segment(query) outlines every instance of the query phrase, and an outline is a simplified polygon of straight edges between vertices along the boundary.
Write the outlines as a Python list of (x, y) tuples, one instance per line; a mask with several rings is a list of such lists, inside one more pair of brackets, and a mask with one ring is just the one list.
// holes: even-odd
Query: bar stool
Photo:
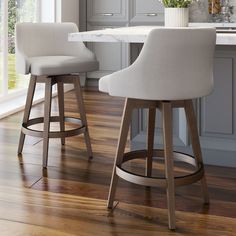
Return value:
[[(196, 120), (193, 107), (192, 99), (201, 97), (209, 94), (213, 88), (213, 58), (216, 39), (216, 33), (214, 28), (192, 28), (159, 28), (152, 30), (148, 37), (138, 58), (132, 65), (125, 69), (104, 77), (99, 80), (99, 90), (108, 93), (112, 96), (118, 96), (126, 98), (116, 155), (114, 165), (108, 200), (108, 208), (112, 208), (114, 200), (117, 184), (119, 177), (127, 181), (137, 184), (147, 186), (158, 186), (166, 188), (167, 192), (167, 198), (169, 229), (175, 229), (175, 187), (190, 184), (200, 180), (203, 192), (203, 196), (205, 203), (209, 202), (208, 194), (200, 145)], [(132, 112), (134, 108), (148, 108), (148, 135), (147, 150), (132, 151), (127, 153), (124, 153)], [(173, 151), (172, 122), (172, 109), (184, 107), (189, 128), (194, 157), (186, 154)], [(156, 108), (161, 109), (163, 120), (163, 134), (164, 150), (153, 150)], [(123, 163), (139, 158), (146, 159), (146, 171), (145, 175), (138, 175), (131, 172), (124, 168)], [(192, 165), (196, 169), (193, 173), (183, 176), (174, 176), (174, 159)], [(162, 178), (152, 177), (152, 171), (153, 157), (163, 157), (165, 162), (165, 176)]]
[[(80, 83), (79, 73), (93, 71), (98, 69), (98, 63), (93, 53), (87, 49), (83, 43), (68, 42), (68, 34), (79, 31), (77, 27), (74, 23), (18, 23), (16, 26), (16, 71), (21, 74), (31, 74), (25, 108), (19, 143), (18, 150), (18, 154), (21, 154), (24, 146), (25, 135), (29, 135), (34, 137), (43, 138), (43, 167), (47, 168), (48, 156), (49, 138), (60, 138), (63, 146), (65, 143), (65, 138), (76, 135), (84, 134), (86, 144), (89, 157), (93, 157), (85, 111)], [(71, 117), (65, 117), (64, 112), (64, 84), (67, 83), (74, 85), (80, 115), (80, 119)], [(37, 83), (45, 83), (44, 117), (30, 118), (30, 114), (32, 106), (35, 89)], [(52, 85), (57, 84), (58, 92), (58, 96), (59, 116), (51, 116)], [(50, 122), (56, 122), (60, 123), (60, 131), (50, 131)], [(77, 124), (77, 128), (70, 130), (65, 130), (65, 122), (69, 122)], [(43, 132), (29, 127), (39, 123), (43, 123)]]

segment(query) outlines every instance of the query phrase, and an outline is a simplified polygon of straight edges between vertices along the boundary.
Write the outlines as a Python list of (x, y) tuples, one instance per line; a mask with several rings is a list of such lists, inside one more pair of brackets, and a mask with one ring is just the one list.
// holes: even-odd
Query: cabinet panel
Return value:
[(146, 1), (140, 0), (133, 0), (132, 9), (131, 24), (137, 22), (137, 23), (142, 22), (158, 22), (160, 23), (164, 22), (164, 10), (163, 6), (161, 2), (156, 0), (144, 0)]
[[(88, 48), (94, 52), (99, 62), (99, 71), (88, 73), (87, 77), (90, 78), (99, 78), (108, 74), (110, 74), (123, 68), (129, 66), (127, 65), (128, 53), (128, 46), (127, 44), (117, 43), (88, 43)], [(90, 26), (88, 30), (97, 30), (102, 28), (100, 27), (94, 27)]]
[(202, 99), (201, 104), (201, 136), (216, 137), (221, 137), (226, 135), (231, 137), (231, 139), (234, 134), (233, 107), (234, 100), (233, 91), (233, 84), (234, 86), (233, 77), (233, 58), (227, 58), (221, 57), (223, 58), (215, 58), (214, 65), (214, 89), (213, 93), (209, 96)]
[(122, 21), (128, 21), (128, 0), (88, 0), (87, 3), (87, 20), (90, 22), (106, 22), (107, 25), (107, 22)]

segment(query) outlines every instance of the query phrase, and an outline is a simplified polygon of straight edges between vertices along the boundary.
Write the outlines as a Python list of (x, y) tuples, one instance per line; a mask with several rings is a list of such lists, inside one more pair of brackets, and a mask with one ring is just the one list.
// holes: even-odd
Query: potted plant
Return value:
[(162, 0), (162, 2), (165, 8), (165, 26), (168, 27), (186, 27), (188, 26), (189, 18), (189, 6), (191, 2), (191, 0)]

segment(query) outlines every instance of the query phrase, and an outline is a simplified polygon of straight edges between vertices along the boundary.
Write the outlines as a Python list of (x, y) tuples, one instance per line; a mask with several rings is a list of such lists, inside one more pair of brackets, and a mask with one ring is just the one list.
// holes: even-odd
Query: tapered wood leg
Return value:
[[(29, 80), (29, 85), (27, 95), (25, 109), (24, 111), (23, 124), (27, 124), (27, 123), (29, 119), (32, 106), (33, 100), (36, 84), (37, 77), (31, 75), (30, 82)], [(18, 154), (21, 154), (23, 149), (25, 137), (25, 134), (21, 131), (19, 142), (18, 149)]]
[(172, 121), (172, 110), (171, 103), (169, 102), (162, 102), (163, 123), (163, 130), (164, 144), (165, 164), (165, 173), (167, 181), (167, 193), (168, 213), (169, 229), (175, 229), (175, 196), (174, 175), (173, 156), (173, 152)]
[(124, 153), (127, 140), (128, 133), (130, 124), (131, 123), (132, 113), (133, 108), (131, 99), (126, 99), (123, 113), (122, 120), (119, 137), (117, 149), (114, 164), (112, 176), (109, 193), (108, 200), (108, 205), (107, 203), (108, 208), (112, 208), (116, 191), (116, 189), (118, 181), (118, 177), (116, 174), (116, 166), (122, 163)]
[[(59, 110), (60, 126), (60, 131), (65, 131), (65, 127), (64, 118), (65, 114), (64, 113), (64, 86), (63, 82), (59, 82), (57, 83), (58, 93), (58, 106)], [(65, 145), (65, 138), (61, 138), (61, 144), (64, 145)]]
[(86, 114), (85, 109), (82, 93), (82, 88), (81, 90), (79, 75), (74, 81), (75, 91), (77, 99), (78, 106), (80, 114), (81, 122), (82, 120), (82, 126), (83, 124), (86, 128), (86, 132), (85, 130), (84, 136), (86, 144), (88, 154), (89, 158), (92, 158), (93, 156), (92, 150), (89, 133), (87, 122)]
[(48, 154), (49, 140), (50, 124), (51, 108), (52, 90), (52, 78), (47, 78), (46, 82), (45, 83), (45, 92), (44, 111), (44, 121), (43, 140), (43, 167), (45, 168), (47, 167), (48, 159)]
[[(185, 103), (185, 111), (188, 124), (191, 141), (194, 155), (196, 161), (197, 169), (200, 163), (201, 164), (203, 165), (202, 154), (200, 144), (196, 118), (193, 106), (193, 104), (192, 100), (186, 100)], [(204, 202), (205, 204), (209, 204), (209, 198), (207, 184), (205, 174), (201, 180), (201, 183), (203, 195)]]
[(156, 112), (156, 108), (149, 108), (148, 117), (148, 125), (147, 142), (147, 151), (146, 168), (146, 176), (151, 177), (152, 173), (152, 169), (153, 155), (154, 139), (155, 131), (155, 122)]

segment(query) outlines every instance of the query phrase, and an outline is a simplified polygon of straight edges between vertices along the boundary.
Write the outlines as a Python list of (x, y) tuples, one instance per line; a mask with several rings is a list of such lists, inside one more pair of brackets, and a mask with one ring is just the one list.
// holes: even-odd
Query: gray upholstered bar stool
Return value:
[[(18, 149), (18, 154), (22, 153), (25, 137), (27, 135), (43, 138), (43, 167), (47, 167), (48, 157), (49, 138), (61, 138), (62, 145), (65, 144), (65, 138), (74, 135), (84, 134), (89, 157), (92, 157), (92, 151), (88, 129), (80, 82), (79, 73), (93, 71), (98, 69), (98, 63), (93, 53), (85, 47), (84, 43), (76, 42), (68, 42), (68, 34), (79, 31), (77, 27), (74, 23), (18, 23), (16, 26), (16, 69), (19, 74), (31, 74), (25, 108), (20, 138)], [(77, 101), (80, 114), (80, 119), (69, 117), (65, 117), (64, 110), (64, 83), (74, 84)], [(30, 119), (30, 115), (36, 84), (37, 83), (45, 83), (44, 117)], [(59, 116), (51, 116), (51, 110), (52, 88), (53, 84), (57, 84), (58, 94)], [(60, 123), (60, 131), (50, 131), (50, 122), (56, 122)], [(70, 130), (65, 130), (65, 122), (70, 122), (78, 124), (77, 128)], [(43, 122), (43, 131), (32, 129), (30, 126)]]
[[(150, 33), (138, 58), (131, 66), (123, 70), (101, 78), (99, 82), (99, 87), (100, 91), (106, 92), (113, 96), (118, 96), (126, 98), (118, 145), (111, 182), (108, 203), (108, 207), (112, 209), (118, 180), (119, 177), (136, 184), (147, 186), (160, 186), (167, 189), (167, 196), (169, 227), (171, 229), (175, 229), (175, 187), (193, 183), (201, 179), (203, 194), (205, 204), (209, 201), (199, 140), (196, 120), (193, 107), (192, 99), (201, 97), (209, 94), (213, 88), (213, 57), (216, 38), (216, 34), (215, 29), (209, 28), (160, 28), (154, 30)], [(135, 151), (124, 153), (133, 108), (149, 108), (148, 127), (148, 137), (147, 150)], [(173, 151), (172, 132), (172, 108), (184, 108), (186, 113), (192, 145), (194, 157)], [(153, 150), (156, 107), (161, 110), (163, 118), (163, 132), (164, 150)], [(146, 173), (142, 176), (133, 173), (124, 168), (123, 163), (140, 158), (146, 159)], [(195, 167), (196, 171), (186, 176), (176, 177), (174, 174), (174, 159), (187, 163)], [(165, 176), (162, 178), (152, 177), (152, 171), (153, 157), (164, 157), (165, 163)]]

